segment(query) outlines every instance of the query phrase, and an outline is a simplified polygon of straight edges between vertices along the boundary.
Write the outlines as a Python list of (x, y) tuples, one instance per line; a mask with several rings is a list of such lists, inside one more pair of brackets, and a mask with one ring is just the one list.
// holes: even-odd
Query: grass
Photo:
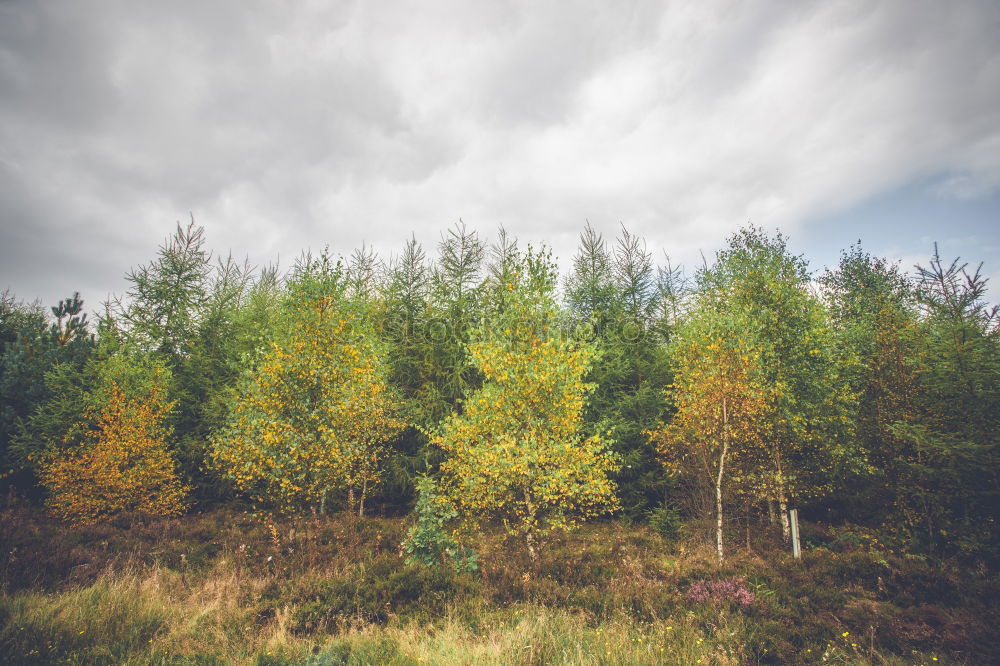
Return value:
[[(710, 545), (691, 540), (669, 545), (647, 528), (600, 522), (549, 540), (539, 567), (531, 567), (523, 552), (497, 534), (485, 534), (476, 545), (483, 569), (474, 576), (405, 565), (398, 546), (407, 524), (399, 519), (359, 519), (347, 516), (273, 523), (250, 515), (221, 511), (169, 520), (126, 519), (99, 527), (69, 528), (26, 508), (0, 512), (0, 662), (32, 664), (790, 664), (801, 663), (884, 664), (995, 663), (1000, 651), (993, 629), (999, 620), (997, 579), (985, 572), (961, 572), (817, 534), (802, 562), (795, 563), (762, 534), (755, 552), (736, 552), (722, 569), (715, 564)], [(739, 603), (726, 591), (737, 586), (752, 603)], [(699, 598), (695, 589), (715, 591)]]

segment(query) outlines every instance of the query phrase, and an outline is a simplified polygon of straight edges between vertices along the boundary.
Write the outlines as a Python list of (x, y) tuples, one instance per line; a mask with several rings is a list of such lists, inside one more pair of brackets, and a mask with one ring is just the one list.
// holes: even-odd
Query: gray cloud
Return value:
[(257, 1), (147, 3), (14, 0), (0, 3), (0, 285), (51, 301), (76, 288), (93, 302), (122, 289), (125, 270), (150, 258), (159, 242), (190, 211), (206, 226), (211, 245), (264, 262), (328, 244), (344, 253), (364, 241), (387, 253), (412, 232), (430, 245), (458, 217), (488, 233), (500, 223), (525, 241), (549, 241), (566, 261), (585, 218), (614, 235), (619, 219), (679, 260), (693, 261), (747, 219), (790, 232), (906, 184), (935, 176), (938, 197), (986, 197), (1000, 188), (1000, 6), (991, 1), (782, 3), (697, 2), (295, 3)]

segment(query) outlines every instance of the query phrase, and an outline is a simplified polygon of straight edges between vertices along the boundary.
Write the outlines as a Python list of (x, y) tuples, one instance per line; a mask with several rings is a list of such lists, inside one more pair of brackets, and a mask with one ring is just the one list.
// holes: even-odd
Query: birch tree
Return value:
[(694, 473), (712, 485), (715, 507), (715, 530), (717, 555), (720, 563), (724, 560), (724, 518), (730, 482), (744, 480), (762, 442), (763, 420), (769, 407), (770, 395), (764, 384), (760, 365), (762, 352), (743, 334), (737, 321), (715, 312), (710, 304), (696, 311), (680, 330), (671, 345), (675, 364), (675, 374), (670, 393), (677, 411), (670, 423), (651, 433), (651, 440), (657, 444), (664, 465), (669, 474)]

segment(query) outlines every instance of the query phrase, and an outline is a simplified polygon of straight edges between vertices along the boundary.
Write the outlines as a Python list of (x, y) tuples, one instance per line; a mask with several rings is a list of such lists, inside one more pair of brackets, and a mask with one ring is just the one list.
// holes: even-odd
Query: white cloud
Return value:
[(526, 241), (550, 241), (565, 261), (586, 218), (613, 236), (620, 220), (678, 259), (691, 262), (746, 220), (794, 233), (798, 225), (914, 180), (941, 173), (954, 174), (939, 189), (957, 197), (983, 196), (1000, 187), (1000, 51), (995, 47), (1000, 8), (995, 2), (690, 2), (306, 3), (249, 2), (152, 4), (23, 1), (0, 5), (0, 211), (4, 280), (25, 296), (42, 295), (49, 300), (77, 287), (103, 298), (130, 265), (149, 259), (157, 242), (190, 210), (208, 229), (210, 243), (263, 261), (327, 244), (345, 252), (364, 241), (388, 252), (413, 231), (428, 244), (459, 217), (488, 233), (501, 223)]

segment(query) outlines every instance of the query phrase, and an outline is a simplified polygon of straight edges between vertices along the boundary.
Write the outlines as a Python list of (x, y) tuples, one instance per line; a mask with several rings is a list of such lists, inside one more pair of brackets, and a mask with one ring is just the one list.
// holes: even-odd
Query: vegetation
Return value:
[(673, 398), (678, 410), (669, 424), (650, 434), (657, 441), (668, 473), (705, 476), (713, 489), (716, 523), (716, 549), (720, 563), (724, 558), (724, 507), (723, 486), (740, 484), (745, 487), (753, 474), (752, 466), (764, 444), (764, 422), (772, 396), (761, 376), (761, 352), (749, 344), (745, 337), (746, 328), (717, 315), (710, 304), (694, 314), (674, 338), (676, 369)]
[[(5, 292), (0, 302), (0, 449), (4, 503), (0, 510), (0, 661), (19, 663), (316, 663), (989, 663), (997, 660), (1000, 475), (1000, 320), (981, 271), (937, 255), (911, 274), (854, 246), (835, 268), (816, 276), (783, 236), (745, 227), (690, 279), (668, 260), (659, 268), (641, 238), (625, 230), (610, 244), (588, 226), (568, 274), (561, 277), (549, 250), (521, 247), (502, 228), (491, 245), (461, 224), (444, 233), (433, 258), (413, 238), (387, 263), (365, 247), (344, 258), (304, 255), (287, 274), (214, 257), (193, 221), (167, 238), (150, 264), (128, 271), (129, 293), (104, 305), (93, 328), (78, 293), (47, 311)], [(790, 508), (801, 516), (803, 558), (794, 562), (788, 545)]]
[(308, 266), (294, 287), (295, 295), (289, 305), (289, 331), (282, 342), (276, 344), (238, 386), (229, 421), (213, 439), (211, 457), (213, 467), (256, 501), (290, 510), (309, 504), (324, 514), (328, 492), (344, 489), (352, 506), (357, 492), (358, 515), (363, 515), (367, 490), (379, 482), (385, 442), (397, 434), (404, 424), (394, 415), (398, 407), (385, 380), (385, 373), (370, 330), (360, 313), (344, 295), (337, 270), (321, 259), (317, 266)]
[(0, 539), (15, 556), (5, 559), (0, 607), (0, 662), (21, 664), (74, 663), (119, 664), (195, 663), (294, 664), (450, 663), (531, 664), (755, 664), (982, 664), (995, 662), (998, 582), (991, 574), (954, 567), (943, 567), (895, 552), (862, 529), (809, 524), (803, 528), (808, 545), (799, 564), (781, 546), (780, 532), (750, 551), (732, 547), (720, 568), (710, 539), (687, 539), (671, 547), (648, 527), (601, 520), (552, 536), (536, 570), (522, 546), (499, 529), (487, 528), (468, 543), (481, 557), (475, 574), (406, 563), (398, 547), (408, 523), (404, 518), (358, 518), (355, 513), (269, 520), (223, 509), (179, 518), (145, 518), (132, 514), (102, 525), (66, 528), (29, 508), (7, 508), (0, 523)]
[(172, 405), (165, 402), (161, 388), (155, 386), (145, 395), (129, 399), (117, 385), (112, 385), (107, 403), (97, 418), (94, 430), (87, 433), (83, 446), (58, 452), (43, 463), (39, 474), (42, 483), (50, 494), (48, 503), (55, 514), (71, 522), (87, 523), (124, 511), (135, 510), (152, 515), (174, 515), (182, 513), (186, 491), (175, 474), (174, 462), (166, 448), (163, 420)]
[(577, 516), (594, 517), (614, 507), (614, 487), (607, 475), (617, 467), (599, 434), (581, 438), (580, 430), (586, 387), (582, 382), (592, 353), (589, 348), (561, 338), (554, 329), (554, 311), (549, 292), (554, 284), (554, 271), (544, 256), (528, 252), (523, 258), (512, 257), (501, 278), (496, 312), (476, 331), (469, 349), (473, 364), (484, 376), (484, 384), (464, 401), (462, 413), (447, 418), (431, 443), (443, 450), (446, 460), (441, 464), (442, 490), (465, 523), (478, 526), (484, 518), (499, 518), (511, 533), (521, 537), (533, 559), (537, 560), (539, 536), (552, 530), (572, 527)]

